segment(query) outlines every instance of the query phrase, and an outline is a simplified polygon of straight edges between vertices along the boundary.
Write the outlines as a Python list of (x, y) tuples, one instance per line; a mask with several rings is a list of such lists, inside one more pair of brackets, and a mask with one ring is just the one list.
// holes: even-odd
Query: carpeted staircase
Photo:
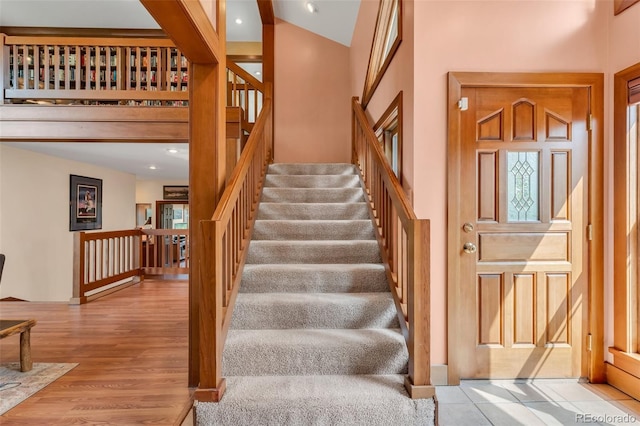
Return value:
[(227, 380), (227, 389), (220, 403), (197, 403), (195, 410), (195, 424), (204, 425), (429, 425), (434, 423), (434, 400), (410, 400), (404, 389), (404, 376), (407, 372), (408, 355), (377, 243), (358, 175), (351, 164), (273, 164), (269, 168), (223, 357), (223, 375)]

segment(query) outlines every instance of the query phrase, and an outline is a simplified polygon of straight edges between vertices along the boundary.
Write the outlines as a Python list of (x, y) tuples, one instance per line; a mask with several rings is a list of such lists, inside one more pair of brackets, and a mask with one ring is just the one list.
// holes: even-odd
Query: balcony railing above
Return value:
[(188, 60), (168, 39), (118, 38), (33, 37), (5, 36), (3, 40), (2, 71), (5, 103), (115, 104), (120, 105), (183, 106), (188, 102)]

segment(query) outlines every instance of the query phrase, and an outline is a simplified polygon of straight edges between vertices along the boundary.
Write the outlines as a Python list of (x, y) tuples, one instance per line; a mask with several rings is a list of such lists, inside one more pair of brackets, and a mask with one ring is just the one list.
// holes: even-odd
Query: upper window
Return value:
[(375, 125), (374, 130), (386, 157), (394, 173), (400, 182), (402, 182), (402, 92), (400, 92)]
[(380, 0), (380, 3), (370, 56), (367, 71), (362, 99), (362, 105), (364, 109), (367, 105), (386, 70), (402, 39), (402, 17), (401, 0)]

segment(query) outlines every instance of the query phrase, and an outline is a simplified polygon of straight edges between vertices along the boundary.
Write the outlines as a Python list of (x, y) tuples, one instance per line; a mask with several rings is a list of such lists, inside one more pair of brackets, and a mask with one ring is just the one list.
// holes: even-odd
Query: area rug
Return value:
[(7, 363), (0, 365), (0, 416), (6, 412), (59, 378), (78, 365), (77, 363), (34, 363), (32, 370), (25, 372), (20, 372), (20, 363)]

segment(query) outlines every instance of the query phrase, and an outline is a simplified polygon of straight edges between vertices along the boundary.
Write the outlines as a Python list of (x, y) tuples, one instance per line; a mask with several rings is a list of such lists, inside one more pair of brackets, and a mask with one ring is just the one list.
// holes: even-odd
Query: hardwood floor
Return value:
[[(187, 386), (188, 338), (188, 282), (148, 280), (84, 305), (70, 306), (65, 303), (0, 302), (0, 317), (8, 319), (36, 318), (38, 322), (31, 332), (32, 362), (74, 362), (80, 364), (62, 377), (0, 417), (0, 425), (131, 425), (142, 424), (165, 425), (180, 425), (191, 406), (191, 391)], [(17, 362), (19, 358), (19, 338), (13, 336), (0, 341), (0, 362)]]

